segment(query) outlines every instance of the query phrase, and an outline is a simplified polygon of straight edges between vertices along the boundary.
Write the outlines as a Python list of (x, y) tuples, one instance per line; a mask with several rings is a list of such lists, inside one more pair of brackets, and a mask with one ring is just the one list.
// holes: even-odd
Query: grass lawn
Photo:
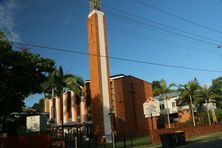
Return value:
[[(129, 147), (135, 147), (144, 145), (148, 145), (151, 144), (151, 140), (150, 136), (146, 136), (142, 137), (136, 137), (132, 138), (132, 142), (130, 138), (127, 138), (125, 142), (126, 146)], [(116, 148), (124, 148), (124, 140), (122, 139), (116, 142)], [(103, 145), (97, 146), (100, 148), (104, 148), (104, 147), (108, 148), (112, 148), (112, 143), (110, 144)]]

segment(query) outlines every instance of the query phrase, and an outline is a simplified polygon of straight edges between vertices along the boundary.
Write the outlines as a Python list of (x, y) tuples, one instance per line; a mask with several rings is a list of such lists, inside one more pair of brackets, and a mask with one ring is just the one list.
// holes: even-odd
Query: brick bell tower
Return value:
[(100, 0), (90, 0), (90, 13), (88, 16), (88, 41), (89, 51), (90, 57), (89, 55), (90, 71), (90, 81), (91, 101), (92, 119), (94, 126), (94, 133), (98, 136), (100, 140), (105, 138), (108, 143), (111, 139), (111, 131), (110, 108), (111, 101), (110, 92), (110, 79), (108, 59), (107, 57), (108, 55), (107, 40), (106, 33), (105, 18), (104, 14), (101, 10)]

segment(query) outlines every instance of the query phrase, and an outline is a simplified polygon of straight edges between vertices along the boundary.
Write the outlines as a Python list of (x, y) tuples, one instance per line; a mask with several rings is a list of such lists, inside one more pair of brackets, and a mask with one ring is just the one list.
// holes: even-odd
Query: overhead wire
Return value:
[[(119, 17), (129, 21), (132, 23), (134, 23), (142, 25), (142, 26), (147, 28), (148, 27), (159, 30), (165, 32), (178, 36), (185, 38), (186, 38), (197, 41), (203, 43), (210, 45), (214, 45), (212, 46), (217, 47), (218, 45), (218, 44), (200, 39), (190, 36), (179, 33), (166, 29), (161, 28), (156, 26), (150, 25), (146, 23), (142, 22), (139, 22), (130, 18), (127, 18), (119, 15), (113, 14), (106, 14), (109, 15), (116, 17)], [(66, 0), (69, 2), (71, 2), (77, 5), (85, 7), (88, 7), (88, 5), (81, 3), (71, 0)], [(127, 14), (127, 13), (123, 12), (122, 10), (114, 9), (112, 7), (112, 9), (120, 12), (123, 13)], [(139, 18), (138, 16), (134, 15), (134, 18), (138, 17)], [(202, 37), (201, 35), (201, 37), (206, 39), (208, 37)], [(129, 15), (127, 16), (131, 15), (132, 14), (128, 14)], [(173, 28), (172, 26), (171, 30)], [(106, 5), (105, 7), (107, 7)], [(110, 6), (109, 8), (111, 8)], [(196, 36), (198, 36), (197, 34)]]
[[(125, 18), (126, 20), (136, 23), (141, 24), (139, 25), (144, 26), (144, 28), (148, 27), (160, 30), (161, 31), (162, 31), (178, 36), (189, 39), (200, 42), (206, 44), (211, 45), (215, 47), (219, 44), (212, 43), (214, 42), (204, 41), (204, 40), (193, 37), (186, 35), (182, 34), (169, 30), (165, 29), (155, 26), (151, 25), (141, 22), (139, 23), (133, 20), (126, 18)], [(109, 14), (107, 15), (117, 16), (115, 17), (120, 17), (120, 16), (113, 14)]]
[(105, 57), (111, 59), (123, 61), (132, 62), (136, 63), (152, 65), (157, 66), (172, 68), (188, 70), (199, 71), (205, 72), (218, 73), (222, 73), (222, 71), (218, 70), (205, 69), (199, 68), (189, 67), (173, 65), (168, 64), (158, 63), (146, 61), (134, 59), (129, 58), (125, 58), (113, 56), (100, 55), (94, 54), (84, 52), (76, 51), (78, 50), (73, 50), (58, 48), (46, 46), (34, 44), (23, 42), (19, 42), (11, 41), (15, 44), (22, 44), (28, 46), (39, 48), (49, 49), (50, 50), (64, 52), (72, 53), (77, 54), (93, 56)]
[(212, 39), (208, 37), (197, 34), (192, 33), (181, 29), (179, 29), (175, 27), (167, 25), (164, 24), (156, 21), (154, 21), (145, 17), (142, 17), (138, 15), (132, 14), (134, 13), (129, 13), (129, 12), (118, 9), (115, 8), (107, 5), (102, 5), (106, 8), (108, 8), (114, 10), (123, 14), (125, 14), (129, 16), (134, 17), (136, 19), (138, 19), (150, 22), (154, 24), (158, 25), (174, 30), (181, 32), (197, 37), (204, 39), (205, 39), (216, 42), (222, 42), (214, 39)]
[[(107, 56), (101, 55), (101, 57), (106, 57), (110, 59), (125, 61), (139, 63), (143, 64), (147, 64), (157, 66), (167, 67), (172, 68), (183, 69), (190, 70), (201, 71), (208, 72), (221, 73), (222, 71), (216, 70), (205, 69), (189, 67), (173, 65), (164, 64), (160, 63), (156, 63), (147, 61), (139, 60), (129, 58), (125, 58), (112, 56)], [(21, 44), (33, 47), (40, 48), (49, 49), (55, 51), (66, 52), (78, 54), (93, 56), (98, 56), (98, 55), (86, 53), (86, 52), (73, 51), (73, 50), (64, 49), (52, 47), (39, 45), (33, 44), (22, 42), (12, 42), (16, 44)]]
[[(136, 34), (131, 33), (132, 31), (131, 29), (130, 32), (126, 32), (126, 29), (120, 30), (122, 29), (117, 29), (121, 27), (111, 27), (114, 25), (108, 24), (107, 28), (112, 31), (120, 33), (128, 36), (132, 36), (137, 38), (146, 39), (151, 40), (149, 41), (155, 42), (159, 44), (162, 44), (174, 47), (183, 48), (187, 50), (192, 50), (192, 52), (196, 52), (200, 53), (199, 52), (195, 50), (200, 49), (202, 52), (204, 48), (195, 47), (190, 48), (190, 47), (188, 48), (183, 46), (186, 46), (186, 44), (184, 44), (177, 42), (173, 41), (173, 42), (168, 40), (168, 43), (167, 40), (169, 38), (164, 39), (160, 38), (159, 37), (157, 41), (157, 37), (151, 36), (152, 35), (146, 36), (144, 33), (136, 32)], [(79, 7), (79, 6), (88, 8), (88, 6), (83, 4), (81, 5), (78, 4), (77, 6)], [(82, 17), (79, 17), (76, 15), (75, 15), (79, 20), (83, 20)], [(69, 13), (70, 16), (70, 14), (70, 13), (66, 11), (63, 11), (63, 13)], [(206, 51), (208, 53), (206, 54), (212, 53)], [(74, 15), (71, 14), (73, 16), (74, 16)], [(74, 19), (75, 19), (75, 18), (71, 18)], [(152, 37), (154, 38), (149, 38)], [(56, 12), (58, 12), (57, 10)], [(112, 15), (111, 17), (113, 17)], [(177, 38), (179, 38), (178, 36)], [(191, 49), (193, 48), (193, 50)]]
[[(174, 42), (167, 41), (169, 42), (165, 41), (168, 39), (164, 39), (158, 38), (158, 39), (157, 41), (157, 37), (151, 36), (152, 35), (146, 36), (145, 34), (138, 32), (136, 32), (136, 34), (131, 33), (132, 31), (133, 30), (128, 30), (131, 32), (126, 32), (125, 30), (127, 29), (124, 29), (124, 31), (117, 29), (121, 27), (112, 27), (114, 26), (110, 24), (109, 23), (107, 27), (108, 29), (108, 30), (120, 33), (121, 34), (125, 34), (125, 35), (134, 37), (142, 39), (147, 39), (149, 40), (157, 43), (160, 44), (169, 45), (167, 46), (175, 47), (177, 45), (181, 45), (183, 44), (178, 42), (172, 41)], [(83, 17), (78, 17), (77, 15), (73, 15), (71, 14), (67, 11), (62, 11), (62, 13), (68, 14), (75, 17), (72, 17), (72, 19), (76, 19), (76, 17), (83, 22), (86, 22), (81, 18)], [(190, 48), (185, 48), (184, 46), (180, 46), (177, 48), (183, 48), (187, 50), (191, 50), (192, 48), (188, 47)], [(197, 52), (196, 51), (197, 47), (196, 46), (194, 50), (191, 51)], [(55, 12), (57, 13), (62, 9), (57, 9), (60, 10)], [(84, 6), (88, 8), (85, 4)], [(81, 5), (77, 5), (78, 7)], [(154, 38), (150, 38), (150, 36), (152, 37)], [(83, 7), (82, 4), (81, 7)], [(203, 50), (203, 48), (200, 49)], [(111, 17), (113, 17), (112, 15)], [(141, 35), (142, 34), (144, 35)]]
[[(137, 38), (144, 39), (148, 40), (147, 39), (156, 43), (161, 44), (167, 45), (173, 47), (177, 46), (178, 45), (182, 45), (182, 43), (176, 42), (175, 41), (173, 42), (167, 41), (167, 39), (163, 39), (155, 37), (151, 35), (148, 36), (143, 33), (139, 32), (136, 32), (132, 30), (128, 30), (128, 32), (126, 32), (126, 29), (120, 29), (122, 28), (118, 26), (114, 26), (110, 24), (107, 24), (107, 29), (111, 31), (117, 32), (118, 33), (123, 34), (127, 36), (135, 37)], [(75, 15), (75, 16), (71, 14), (71, 16), (74, 16), (70, 19), (77, 20), (83, 22), (85, 22), (86, 24), (86, 22), (83, 18), (78, 16), (79, 15)], [(190, 48), (188, 49), (183, 46), (179, 46), (179, 48), (183, 48), (187, 50), (191, 49)], [(66, 11), (62, 11), (62, 13), (69, 14), (70, 16), (70, 13)], [(62, 9), (57, 9), (60, 10), (55, 12), (58, 14), (60, 13), (58, 12)], [(197, 50), (191, 50), (195, 52)], [(195, 49), (197, 49), (196, 46)], [(209, 54), (208, 52), (207, 54)], [(133, 32), (135, 33), (132, 33)], [(201, 49), (202, 51), (202, 48)]]
[[(127, 32), (127, 30), (123, 28), (123, 29), (118, 28), (114, 27), (112, 26), (114, 25), (111, 25), (107, 26), (107, 29), (121, 34), (125, 35), (129, 37), (130, 36), (132, 36), (136, 38), (147, 40), (157, 43), (159, 44), (157, 45), (161, 44), (163, 45), (181, 49), (182, 48), (187, 50), (185, 51), (189, 50), (193, 52), (201, 53), (200, 52), (200, 50), (203, 55), (203, 51), (207, 53), (205, 54), (210, 54), (217, 55), (212, 53), (211, 54), (210, 50), (208, 51), (204, 50), (204, 48), (195, 47), (191, 47), (187, 48), (186, 46), (188, 45), (180, 43), (175, 41), (171, 42), (167, 38), (165, 39), (154, 37), (150, 35), (143, 34), (139, 32), (131, 30), (129, 31), (131, 32)], [(199, 49), (199, 51), (196, 50)]]
[(169, 16), (176, 18), (183, 21), (191, 24), (204, 29), (210, 31), (217, 33), (222, 34), (222, 31), (219, 31), (215, 29), (209, 27), (195, 22), (180, 16), (174, 14), (161, 9), (153, 6), (144, 2), (143, 2), (139, 0), (132, 0), (135, 2), (142, 5), (158, 11)]

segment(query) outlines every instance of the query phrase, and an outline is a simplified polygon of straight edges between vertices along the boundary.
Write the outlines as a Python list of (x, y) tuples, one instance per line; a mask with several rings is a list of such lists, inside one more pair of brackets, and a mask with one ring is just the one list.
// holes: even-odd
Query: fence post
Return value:
[(78, 146), (77, 141), (77, 137), (75, 135), (75, 148), (79, 147)]
[(124, 133), (124, 147), (125, 148), (126, 148), (126, 139), (125, 138), (126, 138)]
[(132, 134), (130, 137), (131, 145), (131, 147), (133, 147), (133, 143)]
[(112, 147), (115, 148), (116, 146), (115, 138), (115, 134), (116, 133), (112, 132)]

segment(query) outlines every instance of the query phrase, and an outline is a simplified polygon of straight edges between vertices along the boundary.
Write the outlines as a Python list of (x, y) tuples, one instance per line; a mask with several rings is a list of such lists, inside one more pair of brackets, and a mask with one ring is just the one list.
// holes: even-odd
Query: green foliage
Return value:
[(0, 97), (1, 95), (0, 102), (0, 123), (4, 121), (7, 116), (12, 112), (17, 112), (21, 111), (22, 107), (24, 104), (24, 99), (32, 94), (38, 93), (42, 93), (42, 88), (40, 84), (46, 80), (48, 72), (52, 71), (54, 64), (53, 60), (43, 58), (36, 54), (25, 52), (16, 51), (12, 49), (12, 43), (9, 42), (4, 34), (5, 33), (0, 32), (0, 89)]
[(42, 112), (40, 113), (44, 112), (44, 99), (42, 99), (44, 98), (40, 99), (38, 103), (36, 103), (31, 107), (34, 109), (38, 112)]
[(218, 120), (222, 121), (222, 108), (219, 108), (215, 110), (217, 118), (218, 118)]
[(222, 108), (222, 77), (219, 77), (215, 79), (212, 81), (212, 88), (215, 94), (216, 92), (217, 96), (215, 96), (216, 103), (218, 108)]
[(153, 95), (156, 96), (167, 93), (173, 92), (174, 91), (170, 89), (173, 87), (177, 85), (174, 83), (172, 83), (168, 85), (167, 84), (165, 80), (161, 79), (160, 81), (153, 81), (152, 83)]
[(80, 87), (83, 86), (84, 82), (82, 78), (71, 74), (68, 74), (64, 76), (64, 81), (66, 85), (66, 88), (72, 90), (79, 96), (81, 96), (82, 91)]
[[(198, 102), (198, 101), (194, 99), (197, 98), (197, 91), (199, 87), (199, 84), (197, 80), (196, 79), (188, 82), (186, 83), (188, 84), (183, 85), (179, 85), (179, 88), (178, 89), (180, 92), (182, 100), (181, 104), (190, 104), (190, 101), (191, 101), (195, 104), (199, 103)], [(190, 100), (191, 98), (193, 100)]]
[[(199, 112), (200, 116), (200, 121), (201, 119), (200, 124), (208, 124), (209, 122), (207, 114), (207, 112), (203, 110)], [(212, 121), (211, 116), (210, 117), (210, 121)]]

